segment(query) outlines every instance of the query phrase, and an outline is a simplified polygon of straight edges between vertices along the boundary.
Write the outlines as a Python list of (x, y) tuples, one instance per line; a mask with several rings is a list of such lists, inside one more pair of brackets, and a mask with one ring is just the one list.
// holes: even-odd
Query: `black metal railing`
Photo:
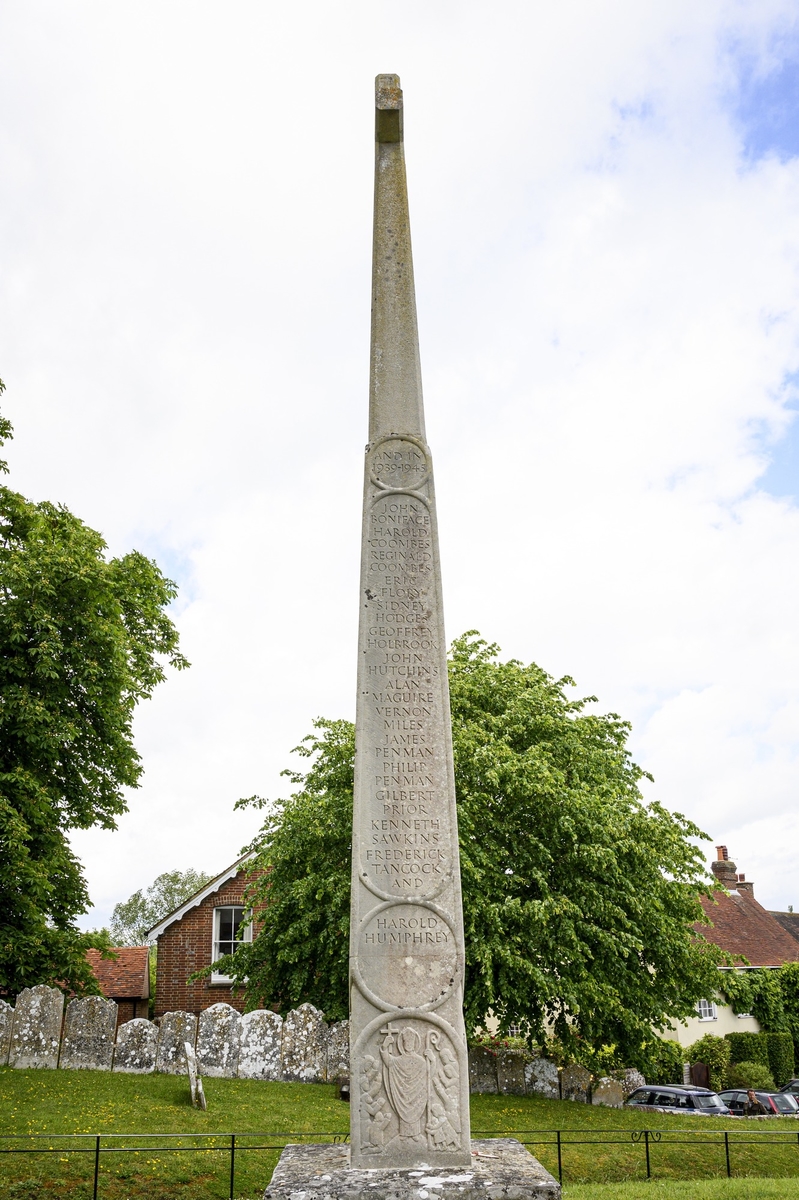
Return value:
[[(228, 1156), (228, 1200), (234, 1200), (237, 1157), (245, 1153), (283, 1150), (288, 1143), (320, 1141), (336, 1144), (347, 1142), (350, 1136), (343, 1132), (314, 1132), (186, 1133), (164, 1134), (55, 1134), (0, 1135), (0, 1155), (38, 1156), (51, 1154), (90, 1155), (93, 1160), (92, 1200), (101, 1196), (101, 1160), (107, 1155), (152, 1153), (215, 1154)], [(723, 1151), (727, 1178), (732, 1176), (732, 1150), (749, 1144), (764, 1147), (790, 1146), (799, 1149), (799, 1130), (715, 1130), (704, 1127), (700, 1129), (603, 1129), (473, 1130), (474, 1138), (511, 1137), (530, 1148), (551, 1148), (556, 1156), (558, 1180), (563, 1183), (565, 1150), (578, 1146), (643, 1146), (647, 1180), (653, 1178), (652, 1151), (654, 1147), (716, 1145)], [(799, 1152), (796, 1161), (796, 1174), (799, 1175)], [(9, 1142), (26, 1143), (10, 1147)], [(45, 1141), (51, 1145), (35, 1144)]]

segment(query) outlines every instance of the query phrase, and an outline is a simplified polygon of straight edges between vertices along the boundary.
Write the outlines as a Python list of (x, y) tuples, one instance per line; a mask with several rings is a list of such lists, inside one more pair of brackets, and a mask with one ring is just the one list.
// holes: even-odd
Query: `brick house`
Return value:
[(114, 1000), (118, 1007), (117, 1025), (138, 1017), (148, 1018), (149, 1012), (150, 981), (149, 966), (149, 946), (123, 947), (115, 949), (115, 959), (104, 959), (98, 950), (90, 949), (86, 952), (87, 958), (104, 997)]
[[(216, 1003), (225, 1002), (243, 1012), (244, 994), (234, 994), (231, 979), (215, 973), (195, 982), (187, 982), (189, 976), (233, 950), (239, 930), (245, 920), (244, 892), (252, 876), (245, 868), (250, 856), (244, 856), (190, 897), (148, 932), (148, 939), (157, 941), (155, 1017), (170, 1011), (181, 1010), (197, 1014)], [(244, 940), (251, 940), (253, 929), (251, 924), (244, 932)]]
[[(717, 882), (726, 890), (715, 891), (712, 899), (701, 898), (702, 906), (713, 926), (696, 926), (703, 937), (731, 954), (746, 958), (752, 968), (775, 969), (789, 962), (799, 961), (799, 929), (792, 920), (793, 914), (774, 913), (762, 907), (754, 897), (753, 883), (737, 872), (736, 864), (730, 860), (725, 846), (717, 846), (717, 860), (710, 865)], [(754, 1016), (734, 1013), (731, 1007), (711, 1000), (699, 1000), (697, 1007), (697, 1015), (678, 1025), (668, 1034), (686, 1046), (708, 1032), (721, 1037), (730, 1032), (760, 1031), (760, 1025)], [(747, 970), (745, 966), (723, 970)]]

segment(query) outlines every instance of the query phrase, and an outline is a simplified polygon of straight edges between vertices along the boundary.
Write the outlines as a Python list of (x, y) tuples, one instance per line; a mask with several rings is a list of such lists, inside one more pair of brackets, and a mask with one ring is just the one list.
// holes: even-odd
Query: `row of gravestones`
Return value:
[(563, 1099), (619, 1108), (635, 1089), (646, 1084), (643, 1075), (633, 1068), (596, 1079), (585, 1067), (573, 1064), (560, 1068), (551, 1060), (544, 1058), (532, 1058), (523, 1052), (511, 1050), (493, 1050), (481, 1045), (469, 1050), (470, 1092), (524, 1095), (534, 1094), (553, 1099)]
[(183, 1074), (187, 1073), (185, 1043), (195, 1047), (198, 1069), (204, 1076), (322, 1083), (348, 1074), (349, 1046), (349, 1022), (327, 1025), (321, 1012), (308, 1003), (288, 1013), (285, 1019), (270, 1010), (258, 1010), (242, 1015), (226, 1003), (215, 1004), (197, 1015), (184, 1012), (167, 1013), (156, 1023), (138, 1017), (117, 1027), (117, 1006), (114, 1001), (93, 996), (69, 1001), (64, 1014), (64, 997), (60, 990), (41, 985), (20, 992), (14, 1008), (0, 1000), (0, 1063), (17, 1068), (49, 1068), (111, 1070), (121, 1072)]

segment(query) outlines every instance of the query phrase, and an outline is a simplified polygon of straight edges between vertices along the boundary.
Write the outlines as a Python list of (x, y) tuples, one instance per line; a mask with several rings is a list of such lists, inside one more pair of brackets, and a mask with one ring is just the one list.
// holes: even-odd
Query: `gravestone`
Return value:
[(498, 1092), (504, 1094), (524, 1095), (526, 1091), (524, 1068), (526, 1056), (520, 1051), (509, 1049), (502, 1049), (497, 1052), (496, 1060)]
[(611, 1072), (612, 1077), (621, 1083), (625, 1100), (637, 1089), (646, 1085), (646, 1080), (643, 1074), (638, 1070), (634, 1068), (629, 1068)]
[(432, 460), (426, 441), (403, 142), (403, 103), (398, 76), (380, 75), (376, 82), (376, 145), (369, 434), (365, 465), (356, 728), (350, 961), (351, 997), (351, 1150), (353, 1167), (412, 1168), (423, 1161), (431, 1168), (469, 1165), (469, 1073), (463, 1015), (464, 944), (447, 669)]
[(111, 1070), (113, 1058), (118, 1011), (115, 1001), (98, 996), (89, 996), (71, 1000), (67, 1005), (63, 1030), (59, 1066), (64, 1069)]
[(113, 1066), (114, 1072), (131, 1073), (152, 1073), (155, 1069), (158, 1032), (158, 1027), (152, 1022), (143, 1018), (135, 1018), (119, 1026), (117, 1034)]
[(184, 1047), (187, 1041), (194, 1046), (197, 1030), (197, 1020), (196, 1015), (181, 1011), (167, 1012), (161, 1019), (159, 1028), (156, 1055), (156, 1072), (171, 1074), (185, 1074), (187, 1070)]
[(341, 1078), (349, 1076), (349, 1044), (350, 1032), (349, 1021), (340, 1021), (331, 1025), (329, 1029), (327, 1075), (328, 1081), (333, 1082)]
[(194, 1048), (189, 1042), (184, 1042), (184, 1050), (187, 1072), (189, 1080), (191, 1102), (193, 1107), (206, 1111), (207, 1105), (201, 1078), (199, 1074), (197, 1057)]
[(14, 1008), (5, 1001), (0, 1000), (0, 1066), (7, 1065), (13, 1026)]
[(593, 1105), (602, 1105), (617, 1108), (622, 1107), (625, 1099), (623, 1087), (619, 1080), (606, 1076), (599, 1079), (593, 1087), (591, 1097)]
[(60, 990), (43, 985), (24, 989), (17, 995), (8, 1064), (16, 1069), (35, 1068), (56, 1068), (58, 1064), (64, 997)]
[(282, 1056), (282, 1080), (288, 1081), (320, 1083), (327, 1079), (328, 1028), (324, 1020), (324, 1014), (308, 1002), (287, 1013), (283, 1027)]
[(255, 1010), (241, 1016), (238, 1064), (238, 1078), (245, 1078), (276, 1081), (280, 1080), (282, 1071), (282, 1035), (283, 1021), (280, 1015), (268, 1010)]
[(571, 1064), (563, 1068), (561, 1075), (562, 1096), (563, 1100), (571, 1100), (584, 1103), (588, 1102), (592, 1078), (591, 1073), (585, 1068), (577, 1064)]
[(544, 1058), (537, 1058), (532, 1060), (525, 1065), (525, 1081), (527, 1093), (540, 1095), (550, 1099), (559, 1099), (560, 1095), (559, 1078), (559, 1072), (556, 1064), (551, 1060)]
[(207, 1077), (235, 1078), (237, 1074), (241, 1017), (237, 1010), (227, 1003), (217, 1003), (202, 1011), (199, 1018), (196, 1043), (196, 1054), (200, 1072)]
[(474, 1093), (494, 1094), (498, 1093), (497, 1062), (496, 1053), (487, 1047), (478, 1045), (470, 1048), (468, 1052), (470, 1080), (470, 1090)]

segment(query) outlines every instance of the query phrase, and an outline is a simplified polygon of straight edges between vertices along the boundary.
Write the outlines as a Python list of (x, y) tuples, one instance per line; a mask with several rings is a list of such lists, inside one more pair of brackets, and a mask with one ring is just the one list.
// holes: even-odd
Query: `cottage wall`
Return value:
[(191, 909), (179, 920), (173, 922), (158, 938), (155, 1014), (157, 1018), (168, 1012), (182, 1011), (197, 1014), (214, 1004), (225, 1002), (243, 1013), (245, 999), (243, 993), (236, 995), (230, 985), (213, 984), (210, 977), (191, 983), (186, 982), (191, 974), (212, 962), (214, 909), (226, 905), (239, 905), (244, 903), (244, 893), (248, 880), (247, 874), (242, 870)]

